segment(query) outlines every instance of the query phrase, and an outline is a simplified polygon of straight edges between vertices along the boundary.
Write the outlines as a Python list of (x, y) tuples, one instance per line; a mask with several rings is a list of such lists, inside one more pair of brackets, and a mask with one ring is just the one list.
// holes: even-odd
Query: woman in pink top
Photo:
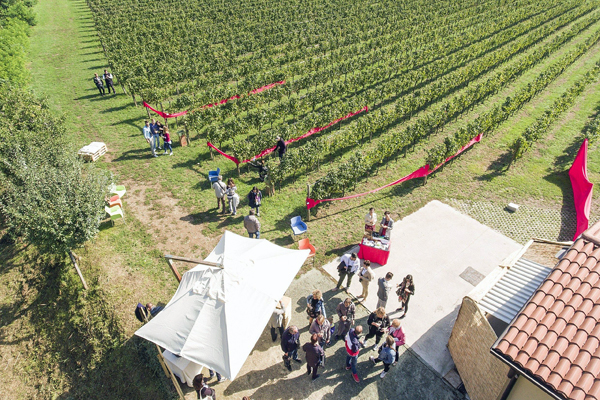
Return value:
[(398, 347), (405, 344), (405, 335), (402, 329), (401, 325), (401, 321), (398, 319), (394, 319), (389, 327), (388, 334), (393, 337), (395, 341), (396, 349), (395, 361), (393, 365), (397, 364), (399, 358), (399, 354)]

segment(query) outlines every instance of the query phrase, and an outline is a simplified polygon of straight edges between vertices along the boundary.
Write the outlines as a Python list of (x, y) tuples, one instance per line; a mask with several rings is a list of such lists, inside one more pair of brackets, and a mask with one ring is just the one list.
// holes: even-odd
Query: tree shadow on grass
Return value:
[(491, 181), (495, 178), (505, 174), (509, 170), (512, 160), (512, 152), (508, 151), (505, 151), (495, 160), (489, 165), (487, 169), (488, 173), (476, 177), (477, 180), (482, 181)]
[(134, 106), (132, 102), (129, 102), (125, 104), (120, 106), (117, 106), (102, 110), (101, 113), (104, 114), (110, 113), (117, 112), (127, 109)]
[(134, 149), (123, 152), (119, 157), (112, 160), (112, 162), (119, 162), (131, 160), (138, 160), (149, 159), (154, 158), (148, 146), (144, 146), (143, 148)]
[(143, 124), (142, 122), (146, 119), (144, 116), (138, 116), (140, 117), (135, 117), (124, 120), (117, 122), (111, 124), (111, 126), (116, 126), (124, 124), (127, 125), (137, 128), (141, 131)]
[[(155, 379), (163, 373), (151, 344), (136, 337), (126, 338), (112, 307), (96, 279), (88, 279), (89, 291), (84, 291), (66, 256), (48, 256), (30, 252), (27, 256), (21, 276), (21, 295), (12, 300), (11, 310), (3, 308), (0, 314), (1, 325), (21, 324), (28, 328), (21, 337), (17, 332), (14, 339), (3, 344), (11, 344), (26, 340), (30, 342), (23, 354), (31, 369), (28, 373), (38, 377), (32, 382), (37, 392), (44, 398), (70, 399), (78, 398), (129, 399), (137, 398), (162, 399), (173, 395), (165, 379)], [(68, 388), (66, 392), (56, 392), (61, 388)], [(29, 333), (34, 336), (30, 341)]]

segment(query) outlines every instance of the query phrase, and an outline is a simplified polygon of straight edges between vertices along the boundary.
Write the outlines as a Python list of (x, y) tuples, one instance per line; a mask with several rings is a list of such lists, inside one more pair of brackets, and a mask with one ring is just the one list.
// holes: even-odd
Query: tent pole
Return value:
[(166, 261), (170, 267), (175, 276), (179, 283), (180, 281), (181, 283), (181, 276), (177, 269), (173, 264), (172, 260), (168, 258), (165, 256)]
[(185, 397), (181, 388), (178, 382), (173, 373), (166, 362), (165, 363), (164, 357), (161, 350), (159, 346), (155, 344), (156, 347), (158, 352), (158, 358), (160, 363), (167, 376), (171, 376), (170, 377), (181, 400), (185, 400)]

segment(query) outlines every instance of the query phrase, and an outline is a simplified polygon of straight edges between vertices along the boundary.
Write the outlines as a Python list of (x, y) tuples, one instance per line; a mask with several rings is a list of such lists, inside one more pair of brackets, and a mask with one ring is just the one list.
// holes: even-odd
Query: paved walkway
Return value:
[[(342, 340), (327, 348), (327, 358), (325, 367), (319, 370), (320, 378), (313, 382), (306, 374), (306, 364), (292, 363), (293, 371), (289, 372), (284, 368), (279, 342), (272, 342), (269, 331), (266, 329), (235, 380), (218, 383), (214, 377), (208, 384), (216, 390), (218, 399), (241, 399), (244, 395), (256, 400), (291, 399), (295, 400), (382, 399), (407, 400), (461, 400), (465, 397), (453, 388), (425, 364), (411, 351), (404, 347), (400, 349), (401, 354), (398, 365), (392, 367), (385, 379), (380, 379), (379, 375), (383, 368), (380, 364), (374, 367), (367, 357), (376, 353), (365, 349), (360, 352), (358, 363), (358, 373), (361, 378), (361, 383), (354, 382), (349, 371), (344, 368), (346, 352)], [(301, 335), (300, 340), (301, 344), (306, 343), (309, 339), (305, 297), (315, 289), (323, 289), (326, 309), (329, 316), (335, 314), (335, 308), (346, 295), (342, 292), (327, 291), (330, 286), (330, 278), (318, 270), (311, 270), (293, 282), (286, 293), (293, 301), (293, 313), (291, 322), (299, 327)], [(365, 307), (357, 306), (357, 324), (365, 326), (368, 313)], [(187, 400), (196, 399), (196, 392), (182, 384)], [(300, 351), (299, 356), (304, 361), (304, 352)]]
[[(453, 362), (446, 346), (462, 299), (489, 273), (511, 254), (520, 249), (521, 245), (473, 219), (438, 201), (433, 201), (413, 214), (396, 223), (391, 238), (391, 252), (386, 266), (374, 265), (377, 277), (383, 277), (389, 271), (394, 273), (393, 283), (400, 283), (405, 275), (412, 274), (415, 282), (415, 295), (411, 298), (409, 312), (402, 321), (407, 337), (407, 343), (422, 359), (443, 376), (453, 368)], [(373, 282), (365, 305), (370, 310), (375, 309), (377, 285)], [(393, 293), (386, 307), (392, 318), (401, 314), (393, 311), (400, 305)], [(337, 266), (340, 261), (336, 260), (322, 267), (337, 280)], [(355, 296), (360, 295), (362, 289), (358, 279), (354, 279), (349, 292)]]

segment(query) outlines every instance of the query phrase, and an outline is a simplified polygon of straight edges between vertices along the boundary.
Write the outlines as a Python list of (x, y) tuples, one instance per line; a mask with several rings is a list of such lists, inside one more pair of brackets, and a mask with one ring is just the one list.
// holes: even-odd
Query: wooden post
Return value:
[(185, 395), (184, 395), (179, 383), (176, 378), (172, 371), (169, 367), (167, 363), (165, 362), (164, 357), (161, 350), (159, 346), (155, 344), (158, 352), (157, 356), (162, 367), (168, 377), (170, 377), (181, 400), (185, 400)]
[(136, 107), (138, 106), (135, 95), (136, 94), (132, 91), (131, 93), (134, 103)]
[[(310, 184), (307, 183), (307, 198), (310, 198)], [(307, 206), (307, 221), (310, 221), (310, 210)]]
[(88, 290), (88, 288), (83, 276), (79, 268), (76, 260), (71, 250), (69, 250), (68, 253), (75, 268), (82, 282), (83, 286), (85, 290)]
[(181, 276), (177, 269), (173, 264), (173, 261), (181, 261), (189, 263), (206, 265), (215, 267), (224, 268), (222, 264), (201, 260), (184, 257), (169, 255), (164, 255), (164, 257), (178, 281), (181, 282)]

